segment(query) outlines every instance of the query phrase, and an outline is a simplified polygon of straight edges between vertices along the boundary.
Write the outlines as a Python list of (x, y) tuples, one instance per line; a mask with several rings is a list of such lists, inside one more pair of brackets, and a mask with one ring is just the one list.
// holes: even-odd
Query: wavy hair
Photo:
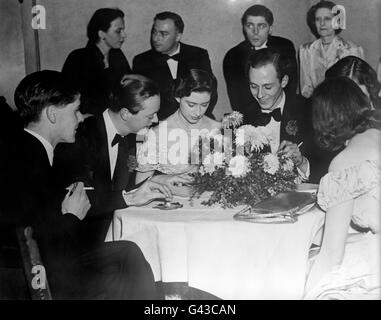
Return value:
[(113, 91), (111, 95), (111, 101), (110, 110), (114, 112), (119, 112), (123, 108), (127, 108), (132, 114), (136, 114), (143, 109), (142, 104), (145, 100), (151, 97), (156, 95), (160, 95), (158, 87), (155, 82), (148, 78), (144, 76), (136, 74), (129, 74), (125, 75), (117, 86)]
[(345, 145), (345, 142), (357, 134), (363, 132), (371, 127), (372, 113), (369, 100), (356, 83), (347, 77), (337, 77), (335, 78), (329, 78), (323, 81), (314, 91), (312, 98), (312, 111), (313, 125), (317, 142), (322, 148), (334, 151)]
[(361, 85), (364, 85), (367, 89), (374, 107), (377, 109), (381, 109), (381, 100), (378, 95), (381, 89), (381, 85), (378, 81), (376, 71), (365, 61), (355, 56), (346, 56), (337, 62), (326, 71), (325, 76), (327, 78), (332, 78), (340, 76), (348, 77)]
[[(323, 0), (314, 5), (308, 10), (306, 20), (307, 20), (307, 24), (312, 32), (316, 38), (320, 38), (320, 34), (319, 36), (316, 26), (316, 22), (315, 24), (316, 17), (315, 15), (317, 10), (322, 8), (326, 8), (330, 10), (332, 10), (336, 5), (336, 4), (330, 1), (325, 1)], [(335, 30), (335, 34), (339, 34), (342, 30), (341, 28)]]

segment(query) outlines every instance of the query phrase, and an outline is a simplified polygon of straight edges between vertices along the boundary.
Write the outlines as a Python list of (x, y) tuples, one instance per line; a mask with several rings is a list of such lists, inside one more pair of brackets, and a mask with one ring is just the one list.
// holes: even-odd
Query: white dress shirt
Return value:
[(267, 40), (259, 47), (255, 47), (254, 46), (255, 50), (259, 50), (262, 49), (267, 48)]
[[(177, 77), (178, 61), (177, 61), (173, 59), (168, 59), (167, 62), (169, 68), (173, 79), (176, 79)], [(179, 53), (180, 51), (180, 43), (177, 48), (170, 56), (172, 56)]]
[(110, 163), (110, 168), (111, 178), (112, 180), (116, 164), (118, 153), (118, 143), (111, 147), (111, 144), (115, 136), (118, 132), (116, 129), (114, 124), (111, 119), (108, 110), (110, 109), (106, 109), (103, 113), (103, 117), (105, 124), (107, 136), (108, 146), (108, 151)]
[(29, 129), (25, 128), (24, 127), (24, 131), (25, 131), (32, 135), (40, 141), (44, 147), (46, 151), (49, 161), (49, 162), (52, 167), (53, 162), (54, 150), (53, 146), (43, 137), (37, 133)]
[[(271, 139), (270, 143), (271, 151), (272, 153), (276, 153), (278, 150), (281, 141), (280, 140), (280, 135), (281, 123), (280, 121), (276, 121), (271, 117), (270, 121), (265, 127), (269, 129), (271, 133)], [(310, 174), (310, 166), (308, 160), (309, 159), (306, 159), (307, 163), (307, 169), (305, 173), (303, 172), (298, 168), (297, 169), (299, 173), (303, 179), (308, 179), (308, 178)], [(282, 92), (282, 96), (279, 103), (276, 108), (272, 109), (280, 108), (281, 114), (283, 114), (283, 110), (285, 105), (286, 97), (284, 92)], [(262, 110), (262, 113), (269, 113), (272, 111), (268, 110)]]

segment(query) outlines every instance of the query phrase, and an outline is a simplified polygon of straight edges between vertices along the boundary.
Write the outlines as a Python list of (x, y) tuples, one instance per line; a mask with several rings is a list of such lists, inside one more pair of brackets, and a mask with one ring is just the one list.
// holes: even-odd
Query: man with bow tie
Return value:
[(288, 83), (286, 90), (292, 93), (296, 93), (298, 75), (297, 74), (297, 69), (296, 52), (293, 43), (288, 39), (281, 37), (272, 35), (274, 19), (273, 14), (270, 9), (262, 5), (257, 4), (248, 8), (244, 13), (241, 19), (242, 28), (245, 39), (226, 53), (223, 63), (223, 71), (227, 87), (228, 94), (232, 109), (244, 113), (248, 110), (259, 112), (260, 108), (258, 104), (251, 94), (247, 85), (247, 80), (245, 72), (245, 64), (249, 56), (254, 52), (263, 48), (268, 48), (276, 52), (286, 55), (290, 58), (291, 66)]
[[(160, 89), (161, 99), (161, 105), (158, 115), (159, 121), (166, 118), (178, 109), (178, 103), (173, 96), (172, 89), (173, 91), (174, 82), (191, 69), (201, 69), (213, 74), (207, 50), (180, 42), (184, 29), (184, 23), (182, 19), (178, 14), (168, 11), (159, 13), (155, 17), (151, 32), (151, 45), (152, 49), (135, 56), (133, 60), (133, 72), (137, 74), (141, 74), (155, 81), (158, 85)], [(206, 114), (213, 118), (212, 111), (217, 100), (217, 96), (211, 102)]]
[(272, 153), (273, 151), (291, 158), (295, 164), (302, 178), (307, 179), (310, 173), (310, 167), (308, 159), (303, 154), (303, 150), (309, 143), (311, 135), (307, 135), (308, 109), (304, 98), (295, 94), (289, 93), (284, 90), (289, 80), (290, 62), (287, 56), (283, 56), (268, 49), (261, 49), (252, 54), (248, 59), (247, 70), (250, 91), (260, 107), (261, 112), (252, 114), (248, 113), (244, 113), (244, 123), (256, 126), (264, 126), (270, 129), (272, 133), (272, 137), (270, 145)]
[(136, 133), (157, 123), (157, 113), (160, 107), (160, 97), (158, 88), (153, 81), (143, 76), (131, 74), (124, 76), (119, 86), (114, 91), (112, 103), (101, 115), (87, 118), (84, 122), (77, 135), (77, 143), (63, 146), (56, 152), (55, 169), (60, 172), (61, 179), (65, 185), (75, 181), (83, 181), (95, 190), (88, 192), (92, 207), (85, 222), (86, 230), (92, 242), (104, 241), (109, 226), (111, 222), (114, 210), (120, 209), (130, 206), (138, 206), (143, 205), (154, 198), (172, 198), (170, 188), (172, 184), (189, 182), (186, 178), (167, 175), (158, 175), (135, 186), (134, 170), (136, 165)]

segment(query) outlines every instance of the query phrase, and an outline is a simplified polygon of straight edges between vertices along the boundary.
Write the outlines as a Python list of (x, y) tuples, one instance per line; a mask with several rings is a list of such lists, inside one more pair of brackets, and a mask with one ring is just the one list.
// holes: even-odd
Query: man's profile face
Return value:
[(160, 95), (155, 95), (145, 99), (141, 104), (142, 110), (141, 110), (135, 114), (132, 114), (129, 121), (126, 124), (126, 130), (131, 130), (135, 133), (143, 129), (151, 127), (154, 124), (158, 122), (157, 113), (160, 108)]
[(277, 105), (280, 100), (282, 95), (283, 89), (287, 84), (288, 79), (287, 76), (283, 76), (282, 82), (278, 77), (274, 64), (270, 63), (263, 66), (256, 68), (249, 68), (249, 74), (250, 88), (251, 92), (254, 97), (258, 102), (262, 110), (267, 110), (272, 111)]
[(78, 96), (76, 100), (73, 102), (64, 106), (55, 107), (56, 109), (56, 119), (57, 131), (60, 138), (60, 142), (73, 143), (75, 142), (76, 131), (78, 127), (79, 123), (83, 122), (84, 118), (79, 109), (80, 103), (80, 97)]
[(176, 49), (181, 38), (181, 33), (177, 29), (172, 19), (158, 20), (157, 18), (154, 22), (151, 32), (151, 44), (154, 50), (163, 54), (169, 54), (173, 53)]
[(272, 31), (272, 26), (270, 26), (264, 17), (260, 16), (248, 16), (243, 26), (244, 33), (247, 39), (251, 44), (251, 45), (255, 47), (259, 47), (263, 45), (267, 40), (269, 35)]

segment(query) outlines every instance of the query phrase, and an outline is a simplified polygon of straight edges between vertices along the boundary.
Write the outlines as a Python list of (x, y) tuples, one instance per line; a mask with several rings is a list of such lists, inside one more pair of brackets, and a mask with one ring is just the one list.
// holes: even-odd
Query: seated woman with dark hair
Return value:
[(381, 100), (379, 94), (381, 87), (381, 83), (378, 82), (377, 75), (376, 71), (365, 61), (355, 56), (347, 56), (336, 63), (327, 70), (325, 74), (326, 78), (332, 78), (340, 76), (344, 76), (349, 78), (353, 80), (360, 88), (363, 92), (370, 100), (373, 109), (381, 109)]
[(116, 8), (102, 8), (95, 11), (87, 26), (87, 32), (88, 42), (85, 48), (76, 49), (70, 53), (65, 62), (62, 71), (66, 78), (81, 92), (81, 109), (82, 113), (91, 114), (100, 114), (109, 107), (110, 99), (110, 95), (114, 87), (118, 85), (123, 75), (131, 73), (131, 68), (124, 54), (120, 49), (126, 36), (125, 32), (124, 17), (124, 13), (120, 10)]
[[(317, 135), (317, 139), (321, 146), (331, 150), (344, 149), (331, 161), (328, 173), (321, 179), (317, 197), (319, 206), (326, 212), (324, 232), (320, 250), (314, 261), (307, 280), (306, 289), (306, 299), (380, 299), (380, 230), (381, 212), (380, 199), (381, 157), (378, 149), (381, 144), (381, 130), (372, 120), (369, 101), (356, 84), (345, 76), (326, 80), (316, 88), (312, 97), (313, 109), (313, 125)], [(351, 223), (360, 228), (361, 232), (349, 233)]]
[(221, 128), (221, 123), (211, 119), (205, 115), (211, 100), (216, 93), (216, 82), (214, 77), (209, 73), (203, 70), (197, 69), (191, 69), (185, 76), (179, 80), (174, 91), (174, 95), (179, 104), (178, 110), (166, 119), (162, 121), (148, 133), (146, 141), (142, 144), (137, 153), (138, 169), (137, 167), (136, 184), (151, 176), (157, 171), (167, 174), (181, 174), (187, 172), (193, 168), (189, 161), (193, 139), (198, 133), (206, 130), (210, 133), (217, 131)]

